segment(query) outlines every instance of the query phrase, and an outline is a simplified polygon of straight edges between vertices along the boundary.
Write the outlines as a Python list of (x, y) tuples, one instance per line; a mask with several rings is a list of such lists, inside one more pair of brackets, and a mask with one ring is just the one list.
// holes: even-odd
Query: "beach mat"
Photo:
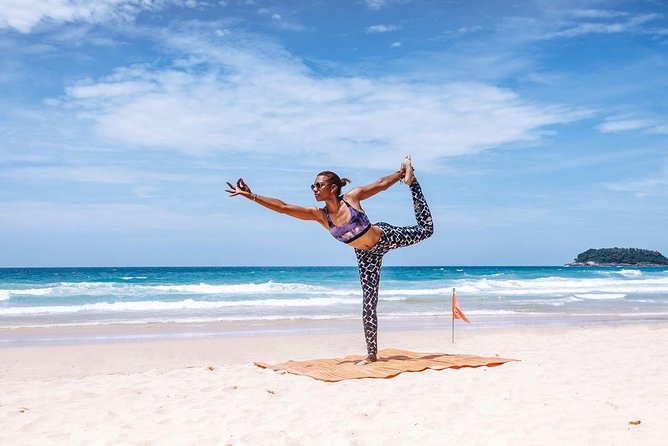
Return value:
[(388, 379), (405, 372), (420, 372), (428, 369), (435, 370), (442, 370), (448, 368), (478, 367), (483, 366), (492, 367), (516, 360), (493, 357), (482, 357), (473, 355), (434, 353), (424, 353), (393, 349), (384, 349), (378, 353), (376, 362), (359, 366), (355, 364), (366, 357), (361, 355), (350, 355), (343, 358), (334, 358), (316, 359), (301, 361), (290, 361), (272, 365), (261, 362), (254, 362), (259, 367), (294, 374), (308, 376), (317, 380), (328, 382), (336, 382), (349, 379), (372, 378), (379, 378)]

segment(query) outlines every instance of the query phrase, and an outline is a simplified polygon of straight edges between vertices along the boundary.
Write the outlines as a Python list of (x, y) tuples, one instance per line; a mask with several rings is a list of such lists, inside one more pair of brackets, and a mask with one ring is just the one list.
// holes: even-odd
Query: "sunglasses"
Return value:
[(328, 185), (328, 183), (326, 183), (316, 182), (316, 183), (311, 185), (311, 190), (319, 190)]

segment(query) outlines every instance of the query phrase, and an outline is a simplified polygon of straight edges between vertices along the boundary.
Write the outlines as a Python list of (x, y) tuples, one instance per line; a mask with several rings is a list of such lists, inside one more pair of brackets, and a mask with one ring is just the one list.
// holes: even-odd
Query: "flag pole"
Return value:
[(454, 327), (455, 323), (454, 306), (454, 302), (455, 288), (453, 288), (452, 305), (452, 310), (451, 314), (452, 320), (452, 342), (454, 345)]

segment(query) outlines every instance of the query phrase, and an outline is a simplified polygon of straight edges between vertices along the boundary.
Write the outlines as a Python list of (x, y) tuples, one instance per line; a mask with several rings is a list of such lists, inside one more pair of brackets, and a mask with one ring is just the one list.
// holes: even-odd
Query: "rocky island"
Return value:
[(659, 252), (645, 249), (629, 248), (616, 248), (590, 249), (581, 253), (575, 258), (573, 263), (566, 264), (566, 266), (664, 266), (668, 265), (668, 259)]

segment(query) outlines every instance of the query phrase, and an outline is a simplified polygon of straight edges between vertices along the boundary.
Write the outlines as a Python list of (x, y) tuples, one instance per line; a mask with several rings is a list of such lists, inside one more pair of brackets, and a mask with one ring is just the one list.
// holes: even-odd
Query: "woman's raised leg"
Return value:
[(411, 185), (409, 186), (412, 194), (415, 217), (418, 225), (405, 227), (398, 227), (383, 223), (378, 224), (381, 228), (383, 232), (380, 243), (383, 248), (383, 254), (392, 249), (409, 246), (425, 240), (433, 234), (434, 230), (432, 216), (417, 179), (414, 179)]
[(433, 221), (430, 210), (417, 179), (414, 179), (410, 187), (409, 185), (412, 195), (415, 216), (417, 223), (417, 225), (421, 232), (419, 241), (423, 240), (431, 236), (434, 230)]

